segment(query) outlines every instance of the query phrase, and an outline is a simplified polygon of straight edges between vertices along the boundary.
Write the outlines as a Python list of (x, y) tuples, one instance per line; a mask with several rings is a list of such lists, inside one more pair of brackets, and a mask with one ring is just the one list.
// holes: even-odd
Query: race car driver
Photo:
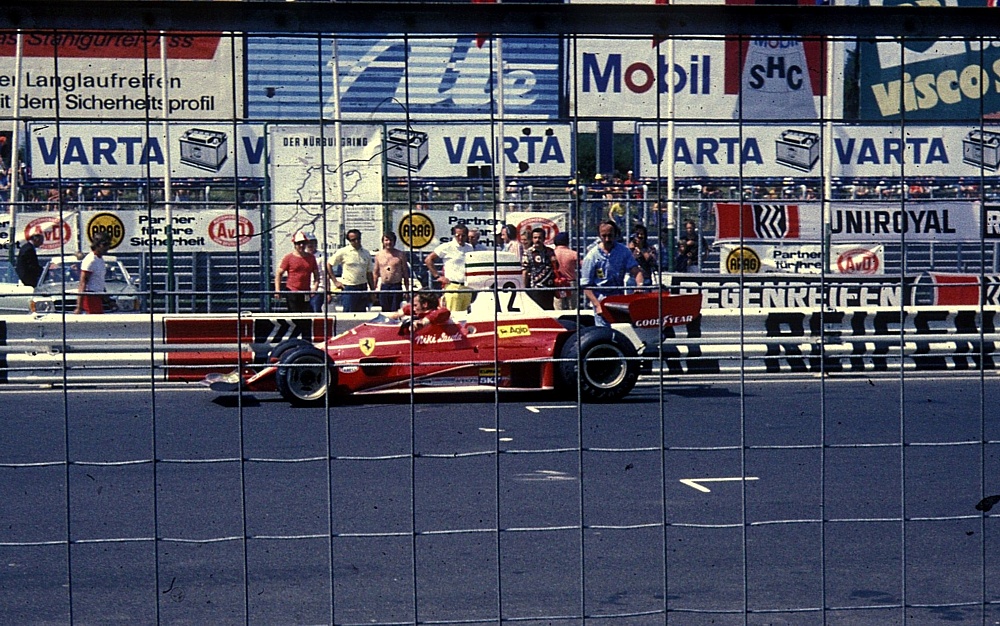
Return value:
[(432, 325), (445, 325), (450, 319), (450, 310), (440, 305), (439, 297), (435, 294), (427, 292), (419, 292), (414, 295), (412, 304), (406, 303), (399, 311), (392, 313), (387, 316), (391, 319), (411, 318), (412, 326), (415, 329)]

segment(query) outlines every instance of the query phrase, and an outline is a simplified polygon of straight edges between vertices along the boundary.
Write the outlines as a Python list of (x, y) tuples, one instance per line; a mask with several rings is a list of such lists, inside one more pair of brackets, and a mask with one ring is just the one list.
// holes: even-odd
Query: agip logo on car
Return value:
[(504, 339), (530, 336), (531, 332), (529, 326), (526, 324), (515, 324), (517, 325), (499, 326), (497, 329), (497, 337), (500, 339)]

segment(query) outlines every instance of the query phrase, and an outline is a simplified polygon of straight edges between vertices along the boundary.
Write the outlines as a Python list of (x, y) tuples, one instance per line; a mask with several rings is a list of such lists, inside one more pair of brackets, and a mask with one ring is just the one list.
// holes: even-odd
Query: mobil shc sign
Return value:
[(816, 119), (824, 84), (817, 72), (821, 57), (811, 53), (811, 47), (794, 38), (757, 38), (741, 41), (678, 39), (674, 41), (674, 62), (671, 67), (668, 58), (668, 43), (655, 44), (649, 39), (581, 39), (577, 41), (573, 72), (575, 76), (575, 110), (582, 116), (649, 119), (668, 117), (668, 94), (673, 92), (675, 116), (679, 118), (724, 119)]
[(163, 119), (166, 115), (188, 119), (230, 119), (243, 117), (241, 95), (242, 75), (242, 39), (213, 34), (172, 33), (166, 35), (166, 77), (161, 72), (161, 39), (158, 34), (111, 32), (41, 32), (23, 34), (22, 63), (19, 103), (13, 101), (16, 68), (17, 38), (13, 30), (0, 35), (0, 116), (10, 117), (17, 106), (22, 117), (30, 119), (52, 118), (73, 119)]
[[(905, 128), (895, 125), (876, 125), (840, 124), (833, 126), (831, 135), (820, 125), (785, 123), (781, 124), (716, 124), (676, 124), (673, 157), (676, 176), (754, 177), (820, 176), (889, 178), (910, 177), (996, 176), (1000, 170), (1000, 126), (907, 124)], [(665, 177), (668, 164), (667, 131), (664, 125), (640, 124), (638, 128), (639, 172), (642, 177)], [(822, 163), (826, 142), (830, 142), (830, 163), (824, 170)]]
[(163, 178), (169, 156), (172, 176), (180, 178), (218, 178), (223, 177), (264, 178), (266, 157), (264, 126), (245, 124), (234, 126), (230, 124), (170, 124), (168, 141), (161, 124), (150, 126), (138, 123), (124, 124), (90, 124), (86, 123), (52, 124), (32, 123), (27, 128), (27, 154), (33, 178), (40, 179), (70, 178), (77, 179), (94, 179)]
[(485, 171), (487, 178), (498, 175), (502, 167), (507, 177), (572, 177), (573, 155), (572, 126), (568, 124), (505, 124), (503, 138), (496, 135), (497, 127), (485, 123), (453, 124), (401, 126), (388, 125), (386, 132), (386, 159), (388, 176), (411, 176), (420, 178), (481, 177)]
[[(904, 115), (907, 120), (956, 120), (995, 117), (1000, 111), (1000, 44), (995, 40), (979, 40), (972, 38), (962, 38), (935, 40), (915, 37), (901, 40), (858, 41), (860, 120), (900, 120)], [(992, 0), (943, 0), (929, 4), (935, 5), (987, 7), (996, 5)], [(925, 3), (894, 0), (869, 0), (863, 4), (874, 6), (910, 4), (921, 5)]]
[[(559, 116), (561, 42), (555, 38), (510, 38), (503, 41), (501, 65), (496, 48), (488, 41), (478, 46), (475, 34), (462, 37), (434, 38), (377, 37), (366, 39), (338, 38), (335, 49), (332, 38), (250, 37), (247, 43), (247, 62), (248, 115), (255, 119), (292, 119), (333, 118), (337, 97), (343, 118), (362, 121), (377, 121), (419, 119), (445, 120), (458, 118), (489, 119), (502, 109), (505, 117), (532, 117), (536, 119), (553, 119)], [(496, 68), (503, 66), (504, 103), (497, 102), (498, 86)], [(334, 94), (332, 72), (337, 68), (340, 94)]]

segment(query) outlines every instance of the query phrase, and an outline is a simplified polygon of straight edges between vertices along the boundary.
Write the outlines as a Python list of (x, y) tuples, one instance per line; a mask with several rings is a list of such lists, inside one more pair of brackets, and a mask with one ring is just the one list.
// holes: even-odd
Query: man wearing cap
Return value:
[(294, 233), (292, 240), (295, 249), (282, 258), (275, 272), (274, 285), (275, 294), (280, 297), (282, 277), (287, 274), (285, 284), (287, 291), (286, 297), (289, 312), (311, 312), (309, 293), (313, 279), (318, 283), (320, 279), (318, 267), (315, 256), (306, 250), (310, 239), (308, 234), (301, 230)]
[(31, 287), (36, 287), (43, 270), (37, 256), (37, 250), (42, 244), (44, 240), (43, 233), (39, 227), (34, 227), (29, 235), (28, 240), (21, 246), (17, 256), (16, 267), (16, 272), (23, 285)]

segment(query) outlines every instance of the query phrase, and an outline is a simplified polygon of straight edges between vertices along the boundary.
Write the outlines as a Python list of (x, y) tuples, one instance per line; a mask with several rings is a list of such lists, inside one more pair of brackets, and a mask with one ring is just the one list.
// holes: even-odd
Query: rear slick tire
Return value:
[(579, 334), (568, 338), (561, 351), (560, 373), (559, 378), (567, 382), (578, 383), (582, 400), (589, 402), (611, 402), (623, 398), (634, 388), (639, 376), (640, 364), (636, 350), (624, 335), (612, 329), (604, 327), (582, 328)]

